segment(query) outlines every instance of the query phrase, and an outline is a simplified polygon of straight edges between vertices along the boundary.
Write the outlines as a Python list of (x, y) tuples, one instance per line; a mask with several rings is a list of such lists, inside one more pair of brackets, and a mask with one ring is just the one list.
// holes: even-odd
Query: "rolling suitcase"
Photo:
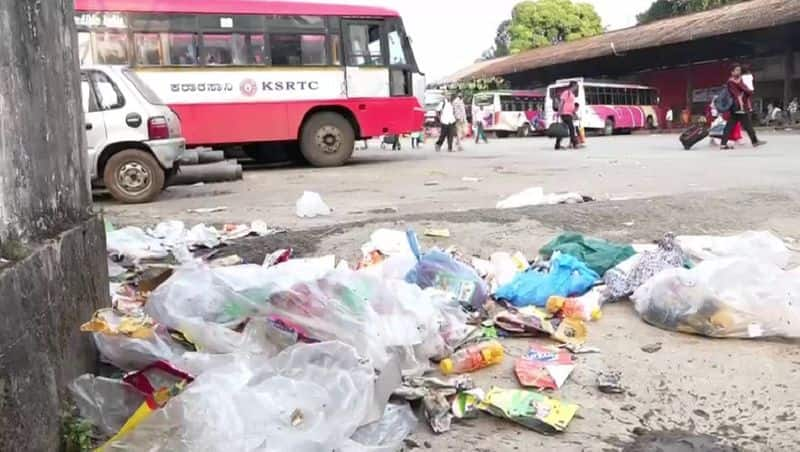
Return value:
[(708, 137), (710, 131), (706, 128), (701, 126), (694, 126), (684, 131), (680, 136), (680, 140), (683, 145), (685, 150), (689, 150), (696, 144), (707, 137)]

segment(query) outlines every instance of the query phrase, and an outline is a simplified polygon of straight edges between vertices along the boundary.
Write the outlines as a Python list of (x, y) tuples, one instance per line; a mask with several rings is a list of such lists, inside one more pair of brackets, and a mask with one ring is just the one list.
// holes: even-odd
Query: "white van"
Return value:
[(495, 91), (478, 93), (473, 96), (472, 114), (473, 118), (478, 117), (483, 118), (485, 131), (494, 133), (498, 138), (504, 138), (512, 135), (526, 137), (544, 130), (543, 124), (545, 92), (537, 90), (525, 91), (521, 90), (509, 91)]
[(86, 140), (89, 156), (90, 174), (94, 185), (104, 185), (118, 201), (126, 203), (143, 203), (153, 201), (164, 188), (170, 176), (177, 172), (177, 161), (185, 150), (186, 142), (182, 136), (179, 118), (128, 68), (119, 66), (91, 66), (81, 68), (82, 103), (85, 116)]

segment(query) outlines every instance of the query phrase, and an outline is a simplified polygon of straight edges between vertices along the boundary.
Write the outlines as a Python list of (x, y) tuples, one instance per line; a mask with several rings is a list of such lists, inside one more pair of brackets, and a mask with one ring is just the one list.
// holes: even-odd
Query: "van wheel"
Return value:
[(148, 152), (137, 149), (127, 149), (113, 155), (106, 164), (104, 170), (104, 182), (106, 187), (115, 199), (121, 202), (130, 204), (151, 202), (158, 196), (165, 186), (165, 172), (153, 156)]
[(528, 137), (532, 135), (532, 132), (530, 124), (526, 124), (519, 128), (517, 135), (519, 137)]
[(612, 118), (608, 118), (605, 122), (603, 133), (605, 136), (609, 136), (613, 135), (615, 126), (615, 122)]
[(330, 167), (343, 165), (353, 155), (355, 143), (355, 133), (349, 121), (339, 114), (331, 112), (321, 112), (314, 115), (306, 121), (302, 129), (300, 143), (300, 150), (308, 162), (317, 167)]

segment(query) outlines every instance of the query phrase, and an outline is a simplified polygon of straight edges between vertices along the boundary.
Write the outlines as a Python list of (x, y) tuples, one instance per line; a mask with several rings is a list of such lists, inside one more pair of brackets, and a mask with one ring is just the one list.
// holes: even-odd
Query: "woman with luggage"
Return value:
[(730, 79), (726, 83), (727, 94), (733, 99), (733, 105), (730, 111), (730, 118), (727, 122), (721, 143), (721, 150), (730, 150), (734, 148), (728, 144), (731, 137), (737, 124), (741, 124), (749, 136), (753, 147), (758, 147), (767, 143), (758, 140), (757, 136), (752, 124), (752, 99), (753, 91), (742, 78), (743, 73), (741, 65), (737, 64), (732, 67)]

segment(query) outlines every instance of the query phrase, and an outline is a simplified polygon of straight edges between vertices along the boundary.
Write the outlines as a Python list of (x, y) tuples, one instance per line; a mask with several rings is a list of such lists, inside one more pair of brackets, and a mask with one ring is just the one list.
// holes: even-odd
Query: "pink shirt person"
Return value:
[(571, 89), (567, 88), (561, 94), (560, 99), (560, 103), (559, 114), (562, 116), (574, 116), (575, 110), (576, 97)]

